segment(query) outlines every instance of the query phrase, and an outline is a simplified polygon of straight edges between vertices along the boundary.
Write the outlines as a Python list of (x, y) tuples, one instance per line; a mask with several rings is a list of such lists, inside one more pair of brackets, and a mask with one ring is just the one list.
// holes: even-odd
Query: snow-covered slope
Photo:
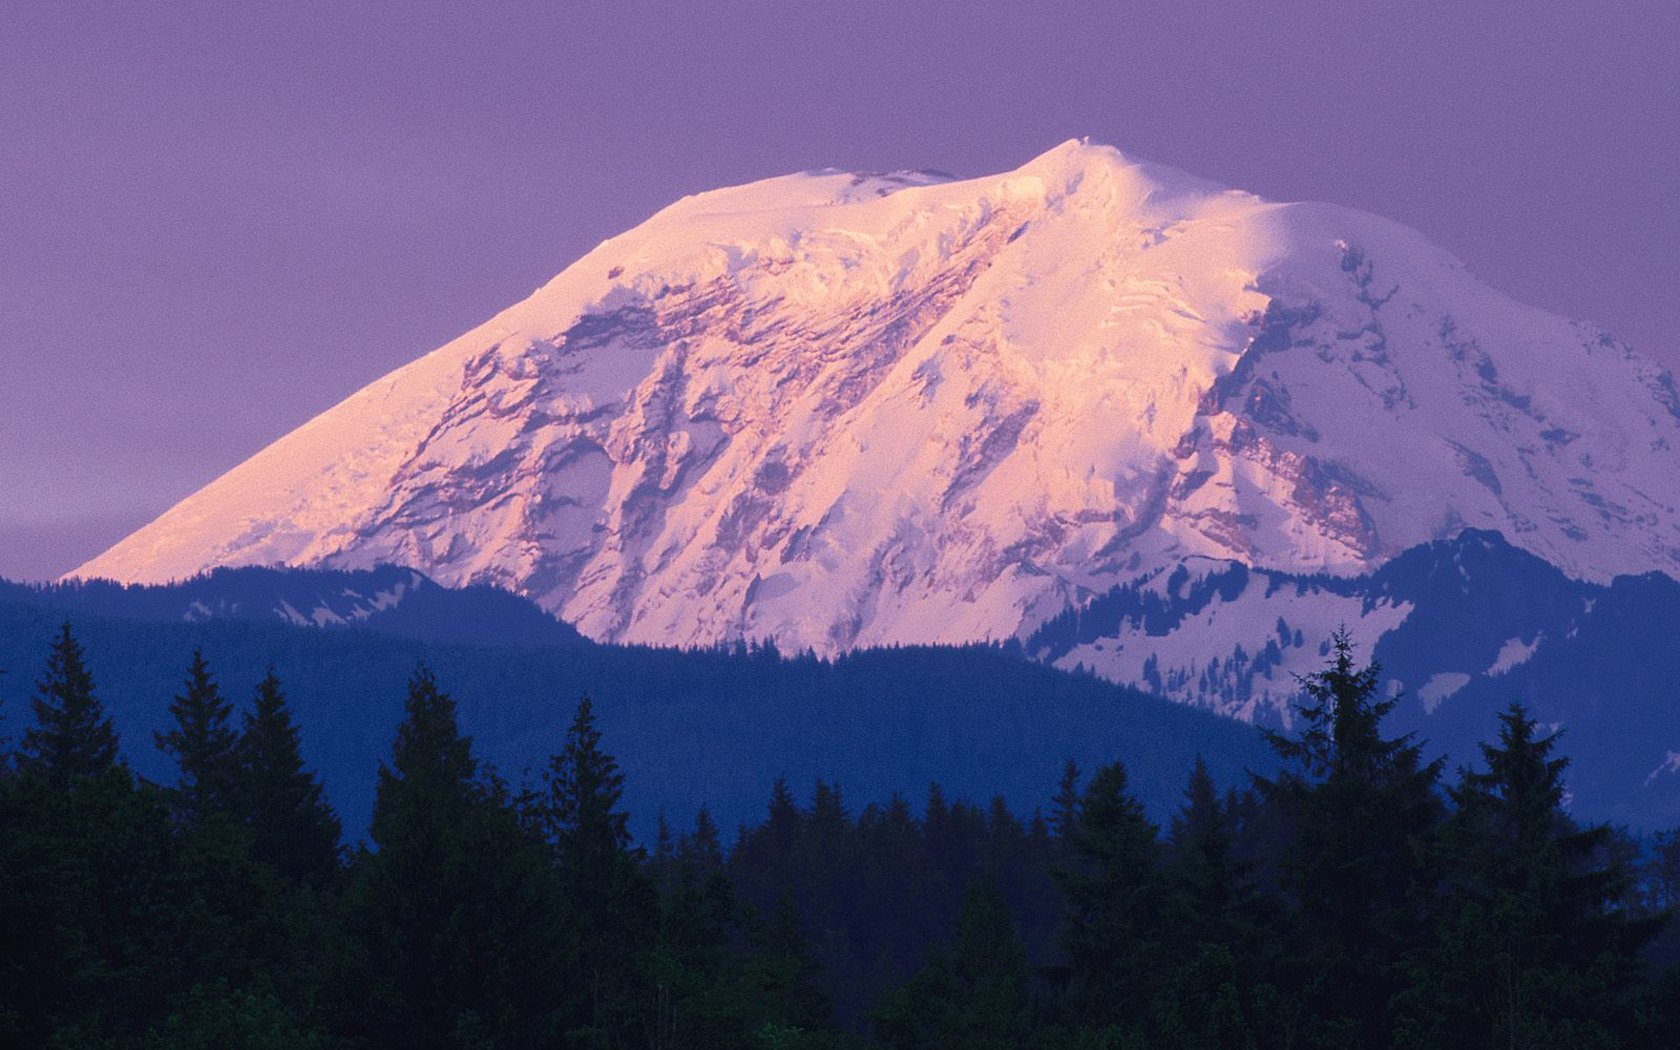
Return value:
[(1509, 301), (1412, 231), (1369, 215), (1322, 204), (1275, 204), (1072, 141), (1007, 174), (958, 182), (922, 174), (805, 173), (686, 198), (591, 252), (525, 301), (322, 413), (75, 573), (156, 582), (232, 564), (409, 565), (446, 584), (493, 583), (529, 596), (597, 639), (690, 645), (745, 635), (830, 652), (861, 644), (1017, 637), (1095, 594), (1197, 557), (1285, 572), (1365, 573), (1407, 548), (1471, 527), (1489, 529), (1578, 578), (1680, 568), (1680, 396), (1670, 376), (1597, 331)]

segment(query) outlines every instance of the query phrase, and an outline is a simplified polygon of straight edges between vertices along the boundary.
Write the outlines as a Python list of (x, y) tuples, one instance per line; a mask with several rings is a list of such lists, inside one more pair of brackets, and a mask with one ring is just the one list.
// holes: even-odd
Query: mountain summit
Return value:
[(872, 644), (1021, 637), (1090, 596), (1190, 559), (1221, 559), (1277, 572), (1361, 575), (1419, 544), (1486, 529), (1577, 578), (1656, 571), (1680, 576), (1680, 394), (1671, 376), (1597, 330), (1509, 301), (1409, 228), (1329, 204), (1275, 204), (1081, 142), (1067, 142), (1010, 173), (958, 182), (926, 173), (808, 172), (687, 197), (589, 253), (523, 302), (353, 395), (216, 480), (72, 575), (157, 582), (225, 565), (411, 566), (446, 584), (491, 583), (528, 596), (599, 640), (698, 645), (743, 636), (826, 652)]

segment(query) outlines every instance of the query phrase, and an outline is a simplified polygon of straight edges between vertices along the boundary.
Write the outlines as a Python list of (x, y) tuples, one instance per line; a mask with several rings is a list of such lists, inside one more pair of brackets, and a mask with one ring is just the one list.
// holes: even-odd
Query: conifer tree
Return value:
[(55, 639), (33, 703), (37, 723), (26, 732), (17, 761), (18, 777), (0, 783), (0, 983), (0, 1042), (22, 1045), (115, 1045), (160, 1020), (166, 999), (177, 990), (186, 931), (179, 925), (180, 903), (168, 893), (168, 821), (155, 791), (141, 788), (119, 756), (117, 733), (97, 698), (81, 647), (66, 622)]
[(778, 850), (788, 854), (792, 851), (802, 820), (800, 810), (784, 777), (778, 775), (773, 782), (766, 827)]
[(564, 952), (567, 948), (542, 846), (529, 836), (472, 754), (470, 740), (458, 729), (454, 703), (423, 665), (412, 676), (390, 763), (380, 768), (370, 834), (379, 849), (358, 859), (350, 905), (350, 921), (361, 942), (362, 971), (351, 995), (352, 1030), (359, 1038), (376, 1045), (435, 1047), (466, 1045), (553, 1045), (562, 1029), (562, 997), (572, 990)]
[(602, 735), (595, 723), (592, 701), (587, 696), (581, 700), (561, 754), (552, 757), (545, 778), (549, 789), (548, 802), (551, 831), (560, 850), (562, 864), (577, 868), (591, 868), (604, 864), (629, 849), (628, 815), (618, 809), (623, 789), (623, 777), (614, 758), (602, 749)]
[(166, 792), (176, 823), (173, 894), (181, 911), (178, 921), (193, 931), (190, 966), (184, 968), (194, 982), (243, 982), (291, 973), (305, 947), (302, 932), (287, 927), (284, 916), (288, 894), (275, 875), (252, 857), (251, 839), (241, 819), (241, 780), (236, 735), (230, 726), (231, 706), (223, 697), (200, 650), (194, 650), (183, 689), (170, 707), (174, 728), (154, 735), (159, 750), (175, 757), (181, 774), (177, 784)]
[[(657, 819), (654, 850), (648, 858), (646, 868), (662, 898), (667, 898), (676, 890), (680, 875), (677, 852), (679, 843), (673, 835), (664, 810), (660, 809)], [(520, 806), (527, 810), (534, 804), (540, 805), (535, 792), (521, 796)]]
[(1376, 1048), (1389, 1045), (1393, 1030), (1393, 997), (1408, 984), (1403, 962), (1424, 938), (1435, 876), (1427, 864), (1429, 838), (1444, 811), (1435, 789), (1442, 761), (1423, 762), (1421, 746), (1408, 737), (1385, 738), (1380, 727), (1398, 699), (1379, 699), (1380, 668), (1355, 666), (1351, 638), (1342, 630), (1333, 635), (1331, 661), (1325, 669), (1301, 681), (1307, 700), (1298, 710), (1305, 727), (1298, 739), (1267, 733), (1274, 748), (1291, 766), (1273, 780), (1256, 780), (1262, 794), (1280, 810), (1292, 832), (1279, 873), (1294, 907), (1292, 928), (1297, 938), (1290, 953), (1299, 1003), (1312, 1024), (1310, 1039)]
[(728, 860), (731, 879), (742, 900), (769, 913), (783, 892), (797, 892), (794, 864), (803, 821), (799, 807), (783, 776), (774, 779), (765, 820), (756, 826), (742, 828), (739, 839)]
[(1233, 838), (1228, 817), (1219, 799), (1211, 776), (1202, 757), (1198, 755), (1184, 794), (1184, 804), (1172, 820), (1170, 839), (1173, 875), (1181, 905), (1179, 919), (1193, 923), (1209, 920), (1222, 923), (1237, 900), (1239, 872), (1232, 858)]
[(654, 1004), (648, 1045), (722, 1050), (742, 1045), (755, 1018), (750, 997), (741, 986), (741, 970), (730, 948), (737, 925), (737, 907), (729, 881), (722, 871), (722, 856), (715, 825), (702, 807), (693, 834), (683, 836), (674, 853), (667, 854), (667, 866), (673, 871), (660, 906), (659, 944), (653, 955)]
[(1452, 795), (1459, 808), (1443, 834), (1453, 893), (1434, 942), (1414, 967), (1418, 992), (1409, 998), (1406, 1031), (1408, 1045), (1510, 1045), (1560, 1047), (1618, 1046), (1627, 1039), (1641, 968), (1639, 951), (1657, 931), (1657, 922), (1632, 917), (1619, 904), (1631, 874), (1605, 850), (1612, 832), (1605, 825), (1579, 829), (1564, 811), (1566, 758), (1553, 755), (1559, 734), (1542, 736), (1521, 703), (1501, 713), (1499, 742), (1480, 745), (1486, 770), (1464, 772)]
[(1256, 1045), (1256, 1031), (1266, 1026), (1259, 1004), (1275, 1001), (1275, 993), (1263, 976), (1265, 957), (1277, 940), (1266, 933), (1248, 865), (1235, 858), (1231, 813), (1220, 799), (1204, 762), (1199, 755), (1184, 793), (1184, 801), (1170, 828), (1167, 951), (1162, 961), (1163, 987), (1153, 1009), (1156, 1046), (1241, 1047)]
[(1062, 939), (1070, 975), (1069, 991), (1076, 1018), (1094, 1030), (1140, 1024), (1154, 995), (1162, 948), (1163, 886), (1156, 867), (1159, 850), (1156, 828), (1146, 817), (1140, 802), (1128, 793), (1125, 767), (1114, 762), (1097, 770), (1082, 796), (1072, 840), (1073, 862), (1057, 874), (1070, 908)]
[(83, 649), (74, 637), (69, 622), (64, 623), (49, 655), (44, 676), (37, 682), (37, 695), (32, 704), (37, 724), (26, 732), (21, 743), (20, 770), (43, 778), (60, 789), (80, 780), (97, 777), (119, 766), (118, 738), (112, 723), (95, 695), (93, 679), (86, 668)]
[(608, 1042), (629, 1038), (645, 1017), (647, 999), (655, 993), (648, 970), (648, 954), (658, 910), (654, 887), (639, 867), (640, 854), (632, 850), (627, 815), (618, 809), (624, 782), (615, 759), (604, 750), (589, 697), (582, 698), (562, 751), (551, 758), (546, 774), (545, 816), (558, 867), (562, 891), (576, 928), (586, 996), (575, 1022)]
[(769, 922), (754, 936), (755, 950), (749, 965), (749, 972), (759, 1000), (759, 1012), (771, 1030), (796, 1033), (816, 1031), (828, 1025), (833, 1005), (819, 982), (821, 969), (811, 945), (802, 932), (803, 923), (791, 890), (780, 895)]
[(271, 668), (257, 687), (252, 708), (246, 715), (237, 747), (240, 780), (237, 796), (243, 820), (250, 834), (252, 856), (297, 881), (322, 880), (339, 868), (341, 824), (324, 797), (320, 783), (304, 768), (298, 729), (292, 720), (279, 680)]
[(819, 780), (814, 785), (811, 808), (802, 825), (798, 853), (799, 885), (806, 890), (799, 900), (813, 931), (834, 931), (839, 937), (855, 911), (854, 904), (860, 887), (857, 869), (859, 859), (853, 847), (853, 824), (845, 806), (839, 785)]
[(196, 824), (212, 814), (230, 814), (233, 809), (233, 789), (238, 779), (237, 736), (229, 723), (232, 710), (210, 673), (201, 649), (194, 649), (182, 694), (177, 695), (170, 706), (175, 728), (154, 734), (158, 748), (176, 759), (181, 775), (175, 793), (181, 813)]
[(1032, 1028), (1031, 973), (1024, 944), (1003, 896), (993, 878), (982, 876), (972, 881), (965, 892), (959, 911), (953, 946), (953, 961), (956, 974), (966, 992), (969, 1046), (1007, 1048), (1021, 1045)]
[(810, 830), (824, 835), (837, 836), (851, 823), (845, 807), (840, 787), (837, 783), (831, 784), (818, 778), (814, 786), (811, 811), (809, 815)]
[(717, 825), (711, 816), (707, 806), (702, 805), (697, 812), (694, 832), (680, 841), (679, 860), (684, 869), (698, 878), (708, 878), (722, 870), (724, 858)]

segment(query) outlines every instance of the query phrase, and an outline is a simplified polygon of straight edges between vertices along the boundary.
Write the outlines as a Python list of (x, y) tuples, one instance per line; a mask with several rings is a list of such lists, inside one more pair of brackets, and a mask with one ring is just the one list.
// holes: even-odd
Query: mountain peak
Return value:
[(1055, 187), (1057, 195), (1075, 190), (1087, 180), (1104, 186), (1127, 187), (1133, 200), (1142, 201), (1153, 195), (1166, 198), (1185, 196), (1215, 196), (1229, 191), (1227, 187), (1168, 166), (1137, 159), (1110, 145), (1092, 143), (1088, 137), (1070, 139), (1033, 158), (1015, 171), (1002, 177), (1033, 175), (1046, 179), (1047, 186)]
[(1600, 334), (1497, 296), (1411, 230), (1343, 208), (1276, 204), (1073, 139), (1006, 173), (961, 181), (930, 173), (808, 172), (695, 195), (599, 246), (529, 298), (308, 422), (77, 572), (156, 582), (227, 564), (409, 565), (446, 584), (492, 583), (528, 596), (600, 639), (687, 644), (756, 636), (790, 649), (1016, 637), (1090, 595), (1185, 558), (1217, 558), (1280, 571), (1364, 573), (1412, 546), (1470, 528), (1490, 529), (1575, 576), (1680, 568), (1680, 513), (1665, 493), (1680, 492), (1680, 398), (1670, 377)]

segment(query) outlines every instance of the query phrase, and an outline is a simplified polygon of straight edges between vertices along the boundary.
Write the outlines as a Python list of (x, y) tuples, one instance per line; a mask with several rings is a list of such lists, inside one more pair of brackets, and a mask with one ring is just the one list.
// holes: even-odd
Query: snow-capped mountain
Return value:
[[(159, 582), (226, 565), (411, 566), (446, 584), (491, 583), (527, 596), (599, 640), (688, 645), (746, 636), (829, 653), (867, 644), (1021, 638), (1115, 587), (1165, 585), (1176, 566), (1232, 562), (1277, 574), (1365, 575), (1406, 550), (1471, 528), (1489, 530), (1574, 577), (1603, 582), (1620, 573), (1680, 572), (1680, 393), (1672, 377), (1597, 330), (1516, 303), (1482, 285), (1448, 254), (1405, 227), (1336, 205), (1274, 203), (1072, 141), (1009, 173), (959, 182), (928, 174), (804, 173), (692, 196), (595, 249), (524, 301), (354, 395), (281, 439), (73, 574)], [(1129, 681), (1144, 667), (1078, 658)]]

